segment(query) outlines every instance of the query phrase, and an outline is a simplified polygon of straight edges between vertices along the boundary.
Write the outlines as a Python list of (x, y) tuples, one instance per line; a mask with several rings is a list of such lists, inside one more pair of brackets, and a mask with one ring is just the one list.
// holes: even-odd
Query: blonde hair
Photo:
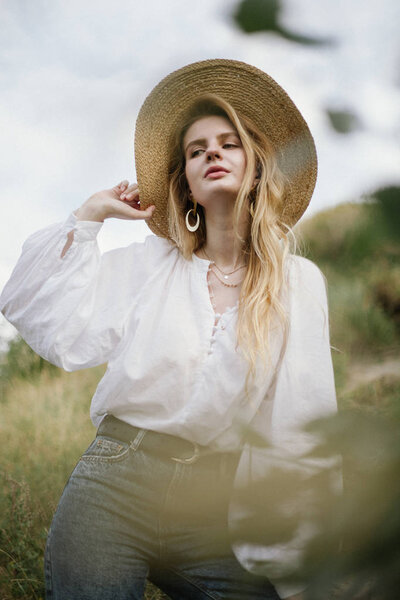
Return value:
[[(185, 158), (182, 141), (189, 127), (200, 118), (207, 116), (221, 116), (228, 119), (238, 132), (247, 160), (246, 170), (236, 201), (233, 216), (233, 226), (235, 234), (247, 259), (247, 271), (240, 291), (237, 330), (237, 342), (249, 364), (245, 387), (247, 393), (249, 377), (255, 375), (258, 356), (267, 368), (270, 363), (270, 334), (276, 322), (280, 323), (284, 342), (287, 338), (287, 316), (282, 301), (282, 294), (285, 284), (285, 261), (293, 236), (291, 230), (280, 218), (285, 187), (285, 179), (277, 164), (273, 149), (267, 137), (244, 115), (239, 115), (228, 102), (212, 93), (199, 97), (185, 114), (176, 130), (171, 146), (169, 172), (169, 229), (171, 237), (184, 257), (189, 260), (192, 256), (206, 241), (206, 226), (202, 206), (196, 205), (200, 218), (200, 225), (196, 232), (189, 232), (185, 223), (186, 212), (194, 206), (189, 196), (189, 188), (185, 174)], [(250, 225), (248, 239), (241, 238), (239, 232), (239, 219), (245, 210), (250, 214)], [(258, 185), (254, 188), (254, 173), (257, 169)]]

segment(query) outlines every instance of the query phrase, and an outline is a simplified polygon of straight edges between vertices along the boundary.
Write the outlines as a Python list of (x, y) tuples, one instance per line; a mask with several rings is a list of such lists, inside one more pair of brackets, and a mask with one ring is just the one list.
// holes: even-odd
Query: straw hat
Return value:
[(230, 103), (237, 112), (245, 115), (267, 135), (275, 150), (279, 166), (289, 181), (283, 203), (283, 220), (291, 226), (300, 218), (310, 201), (315, 185), (317, 173), (317, 160), (314, 142), (308, 127), (300, 112), (284, 90), (267, 74), (255, 67), (240, 61), (223, 59), (211, 59), (190, 64), (171, 73), (159, 82), (146, 98), (138, 114), (135, 133), (135, 161), (141, 206), (145, 208), (152, 204), (156, 205), (154, 216), (146, 222), (155, 234), (168, 238), (168, 155), (173, 133), (183, 112), (187, 110), (197, 97), (206, 93), (217, 94)]

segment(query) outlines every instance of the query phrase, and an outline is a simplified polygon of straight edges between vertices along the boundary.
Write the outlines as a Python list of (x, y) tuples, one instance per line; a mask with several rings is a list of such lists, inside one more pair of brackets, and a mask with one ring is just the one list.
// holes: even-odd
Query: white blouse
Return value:
[[(215, 326), (215, 313), (210, 300), (207, 279), (210, 262), (193, 255), (192, 260), (184, 259), (178, 249), (165, 239), (150, 234), (143, 242), (100, 254), (96, 239), (102, 223), (77, 220), (73, 212), (64, 223), (47, 227), (31, 235), (24, 244), (21, 256), (0, 298), (0, 310), (39, 355), (68, 371), (109, 363), (106, 372), (98, 386), (91, 403), (91, 418), (96, 427), (107, 412), (137, 427), (169, 433), (222, 450), (241, 447), (241, 426), (250, 425), (285, 451), (298, 453), (308, 447), (309, 439), (299, 430), (302, 424), (313, 418), (337, 411), (330, 349), (326, 291), (322, 274), (312, 262), (296, 255), (288, 259), (288, 295), (285, 301), (289, 316), (290, 328), (284, 356), (280, 357), (282, 339), (278, 331), (270, 332), (271, 362), (265, 369), (259, 366), (255, 380), (250, 383), (248, 397), (244, 391), (247, 363), (236, 341), (237, 305), (225, 310)], [(74, 230), (74, 241), (62, 259), (61, 254), (70, 230)], [(241, 554), (244, 547), (234, 550), (247, 569), (249, 548)], [(248, 474), (247, 454), (243, 452), (243, 463)], [(244, 477), (239, 463), (238, 480)], [(279, 589), (283, 598), (287, 591)]]

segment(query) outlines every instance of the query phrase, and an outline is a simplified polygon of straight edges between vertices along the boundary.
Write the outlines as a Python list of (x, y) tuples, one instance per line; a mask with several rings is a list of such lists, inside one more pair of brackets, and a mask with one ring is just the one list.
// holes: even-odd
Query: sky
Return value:
[[(183, 0), (34, 0), (0, 0), (0, 182), (0, 290), (6, 282), (18, 258), (23, 241), (33, 232), (54, 222), (62, 222), (94, 192), (111, 187), (123, 179), (136, 181), (134, 163), (134, 126), (140, 106), (153, 87), (170, 72), (192, 62), (209, 58), (229, 58), (247, 62), (267, 72), (287, 91), (304, 116), (315, 139), (319, 161), (319, 173), (315, 192), (306, 216), (343, 202), (360, 199), (380, 186), (400, 183), (400, 44), (398, 40), (400, 1), (391, 0), (283, 0), (282, 25), (288, 29), (307, 35), (333, 39), (335, 43), (325, 47), (304, 46), (287, 41), (275, 34), (262, 32), (248, 35), (239, 30), (232, 19), (238, 0), (202, 0), (198, 2)], [(102, 251), (143, 239), (151, 232), (144, 222), (107, 220), (98, 238)], [(326, 114), (326, 108), (350, 110), (358, 115), (359, 128), (345, 136), (334, 131)], [(0, 335), (9, 332), (4, 322), (0, 320)]]

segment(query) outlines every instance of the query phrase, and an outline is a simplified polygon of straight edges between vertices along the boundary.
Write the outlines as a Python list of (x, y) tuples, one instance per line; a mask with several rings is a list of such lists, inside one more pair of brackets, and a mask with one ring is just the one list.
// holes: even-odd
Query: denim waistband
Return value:
[(171, 434), (140, 428), (129, 424), (111, 415), (106, 415), (100, 424), (96, 434), (113, 438), (130, 444), (136, 440), (141, 449), (155, 455), (170, 458), (177, 462), (188, 464), (192, 464), (200, 460), (214, 460), (222, 455), (227, 454), (237, 458), (240, 456), (241, 450), (235, 450), (227, 452), (223, 452)]

